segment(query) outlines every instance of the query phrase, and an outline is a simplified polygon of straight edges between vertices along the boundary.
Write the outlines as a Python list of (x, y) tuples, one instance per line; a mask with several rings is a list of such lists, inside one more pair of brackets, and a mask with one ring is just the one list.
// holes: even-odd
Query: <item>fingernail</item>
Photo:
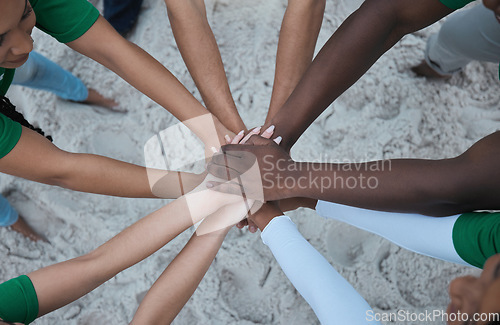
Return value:
[(257, 127), (253, 130), (252, 131), (252, 132), (257, 133), (259, 133), (261, 129), (261, 127)]
[(231, 142), (231, 138), (227, 135), (225, 135), (225, 139), (227, 142)]
[(213, 153), (217, 153), (218, 151), (215, 147), (211, 147), (211, 149)]
[(206, 186), (208, 188), (213, 188), (213, 184), (211, 183), (207, 183)]
[(282, 140), (282, 138), (283, 137), (279, 136), (278, 137), (274, 139), (274, 142), (278, 144), (280, 144)]
[(244, 134), (244, 130), (242, 130), (237, 134), (240, 135)]
[(271, 126), (267, 128), (264, 132), (265, 133), (272, 133), (274, 131), (275, 127), (276, 126), (272, 125)]

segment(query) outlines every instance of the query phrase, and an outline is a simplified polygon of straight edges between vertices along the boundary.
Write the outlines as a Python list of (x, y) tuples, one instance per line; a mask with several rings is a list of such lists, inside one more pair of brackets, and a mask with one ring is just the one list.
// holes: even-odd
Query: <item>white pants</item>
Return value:
[(449, 75), (460, 70), (470, 62), (475, 60), (496, 63), (500, 62), (500, 24), (496, 19), (494, 13), (479, 3), (475, 7), (458, 12), (450, 16), (443, 24), (438, 34), (432, 35), (428, 40), (425, 55), (426, 62), (437, 72), (443, 75)]

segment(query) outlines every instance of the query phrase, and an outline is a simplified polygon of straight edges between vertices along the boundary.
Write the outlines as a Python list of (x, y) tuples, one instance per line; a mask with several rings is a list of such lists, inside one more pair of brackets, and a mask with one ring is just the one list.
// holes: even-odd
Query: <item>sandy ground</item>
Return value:
[[(451, 157), (462, 152), (477, 140), (500, 127), (498, 65), (474, 63), (447, 82), (429, 82), (416, 76), (408, 69), (420, 61), (427, 36), (438, 30), (436, 25), (403, 39), (311, 126), (294, 148), (292, 154), (296, 159), (349, 160), (353, 161), (407, 157), (432, 158)], [(60, 100), (47, 93), (14, 87), (9, 95), (29, 119), (54, 136), (56, 146), (69, 151), (96, 153), (138, 164), (144, 164), (144, 144), (154, 134), (177, 123), (174, 117), (104, 68), (37, 31), (34, 36), (36, 49), (75, 73), (88, 84), (119, 101), (126, 113), (116, 113)], [(51, 244), (33, 243), (5, 229), (0, 229), (0, 278), (5, 280), (47, 265), (66, 260), (90, 251), (141, 217), (166, 203), (161, 200), (125, 199), (78, 193), (2, 175), (0, 190), (9, 192), (9, 200), (36, 228), (50, 239)], [(402, 310), (421, 312), (443, 309), (447, 303), (447, 286), (451, 278), (476, 271), (408, 252), (376, 236), (334, 221), (325, 221), (310, 210), (299, 210), (290, 214), (304, 235), (353, 285), (376, 311), (395, 312)], [(174, 324), (318, 324), (314, 313), (286, 278), (259, 237), (233, 228), (199, 288), (176, 320)], [(264, 119), (270, 96), (279, 29), (287, 1), (207, 0), (207, 12), (220, 47), (235, 101), (248, 126), (260, 125)], [(87, 296), (38, 320), (34, 324), (124, 324), (131, 319), (142, 296), (190, 237), (189, 230), (147, 260), (120, 274)], [(176, 47), (162, 0), (145, 0), (140, 19), (130, 38), (169, 68), (196, 97), (200, 97)], [(318, 44), (318, 50), (344, 19), (361, 4), (359, 0), (328, 0), (324, 21)], [(167, 150), (170, 159), (189, 154), (182, 141), (171, 141)]]

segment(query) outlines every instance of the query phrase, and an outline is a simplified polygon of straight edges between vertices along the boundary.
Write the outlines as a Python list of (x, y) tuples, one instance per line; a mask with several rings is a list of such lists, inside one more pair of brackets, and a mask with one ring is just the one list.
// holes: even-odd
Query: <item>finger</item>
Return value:
[(238, 144), (244, 136), (244, 130), (242, 130), (227, 144)]
[(272, 125), (266, 129), (261, 135), (261, 137), (268, 139), (273, 135), (275, 127), (276, 126)]
[(242, 229), (246, 226), (248, 225), (248, 220), (246, 219), (244, 219), (240, 221), (236, 226), (238, 229)]
[(240, 142), (240, 144), (245, 144), (252, 135), (256, 135), (260, 134), (261, 128), (262, 127), (257, 127), (248, 133)]

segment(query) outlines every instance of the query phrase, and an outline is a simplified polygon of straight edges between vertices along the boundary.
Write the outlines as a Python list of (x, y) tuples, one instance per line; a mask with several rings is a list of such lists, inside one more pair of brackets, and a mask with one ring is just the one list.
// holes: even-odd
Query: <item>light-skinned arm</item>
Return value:
[[(159, 62), (141, 48), (125, 39), (115, 31), (103, 17), (99, 17), (93, 26), (81, 37), (67, 44), (71, 48), (96, 61), (113, 71), (131, 85), (165, 108), (182, 122), (207, 114), (208, 112), (176, 78)], [(211, 128), (204, 124), (195, 124), (190, 126), (191, 130), (209, 147), (218, 147), (220, 143), (224, 143), (224, 134), (231, 134), (215, 116), (210, 123), (214, 124), (218, 134), (218, 139), (214, 139), (210, 133), (206, 131)]]
[(276, 64), (275, 75), (272, 94), (269, 108), (265, 123), (269, 123), (274, 116), (286, 101), (311, 63), (313, 56), (318, 36), (322, 23), (326, 0), (289, 0), (288, 5), (282, 22), (276, 58)]

